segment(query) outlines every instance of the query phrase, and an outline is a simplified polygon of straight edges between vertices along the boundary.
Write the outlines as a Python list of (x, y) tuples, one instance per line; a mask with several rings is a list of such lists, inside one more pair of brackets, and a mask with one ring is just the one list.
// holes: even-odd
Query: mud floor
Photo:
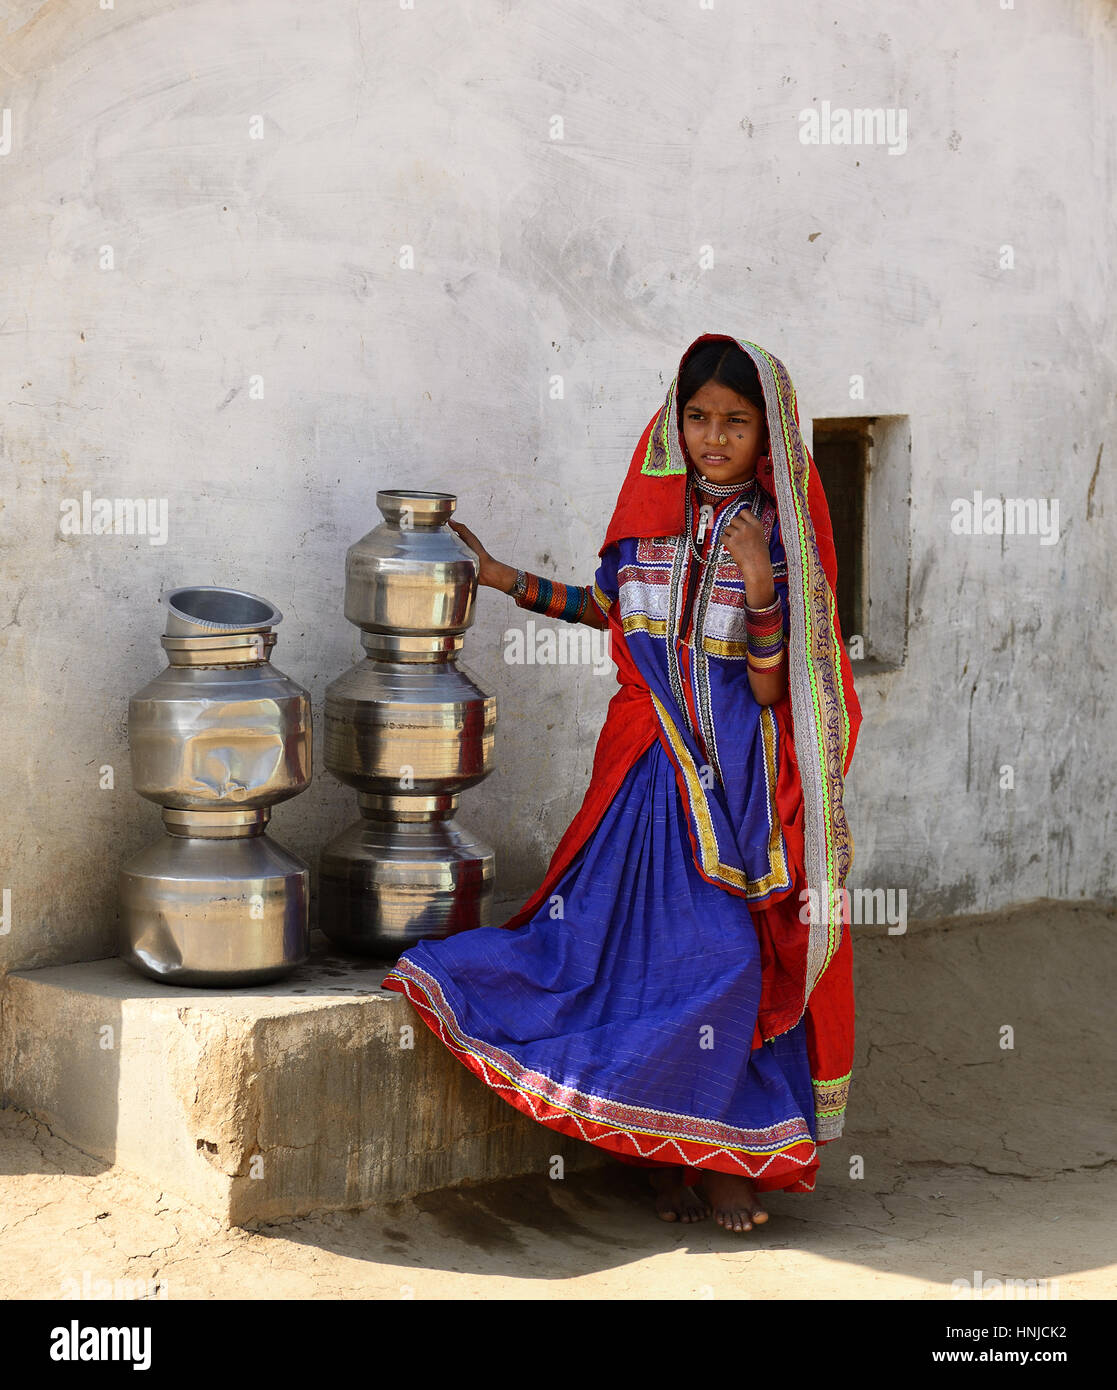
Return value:
[(75, 1150), (21, 1111), (0, 1111), (0, 1298), (55, 1298), (72, 1296), (297, 1299), (590, 1299), (969, 1298), (975, 1281), (1013, 1281), (1014, 1298), (1111, 1298), (1117, 1288), (1117, 1169), (1112, 1078), (1115, 1064), (1110, 993), (1117, 936), (1113, 911), (1047, 903), (988, 918), (919, 925), (902, 937), (855, 937), (858, 977), (858, 1056), (846, 1135), (828, 1146), (815, 1193), (766, 1197), (771, 1221), (745, 1234), (729, 1234), (710, 1221), (682, 1228), (656, 1219), (644, 1175), (619, 1163), (554, 1181), (545, 1174), (431, 1194), (387, 1207), (330, 1214), (250, 1230), (224, 1228), (186, 1204)]

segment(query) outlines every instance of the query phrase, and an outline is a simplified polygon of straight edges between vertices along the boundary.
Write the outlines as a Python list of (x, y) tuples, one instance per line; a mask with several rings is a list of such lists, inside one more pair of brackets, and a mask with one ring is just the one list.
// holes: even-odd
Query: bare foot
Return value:
[(686, 1186), (683, 1180), (685, 1170), (680, 1167), (653, 1170), (649, 1175), (651, 1183), (657, 1194), (655, 1208), (661, 1219), (666, 1221), (695, 1222), (708, 1218), (711, 1209), (694, 1188)]
[(744, 1232), (752, 1229), (753, 1224), (764, 1224), (768, 1219), (768, 1214), (763, 1208), (750, 1180), (746, 1177), (709, 1170), (703, 1170), (700, 1182), (712, 1206), (715, 1220), (727, 1230)]

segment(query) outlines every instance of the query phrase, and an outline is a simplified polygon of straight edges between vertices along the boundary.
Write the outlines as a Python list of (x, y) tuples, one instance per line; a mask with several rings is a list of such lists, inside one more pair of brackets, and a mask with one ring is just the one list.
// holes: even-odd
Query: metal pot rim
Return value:
[(441, 527), (457, 508), (457, 494), (419, 489), (379, 489), (376, 495), (376, 504), (385, 520), (390, 523), (397, 521), (403, 508), (408, 507), (416, 519), (422, 522), (424, 529)]
[(165, 807), (161, 810), (165, 828), (170, 834), (190, 838), (218, 839), (252, 837), (263, 833), (271, 815), (270, 805), (257, 808), (224, 810), (187, 810)]
[(205, 637), (161, 636), (160, 641), (172, 666), (226, 666), (266, 662), (277, 641), (276, 634), (270, 631), (241, 633), (221, 633)]
[(397, 501), (414, 499), (420, 501), (440, 502), (449, 501), (456, 502), (456, 494), (439, 491), (404, 488), (402, 489), (380, 489), (377, 493), (377, 498), (384, 497)]
[[(268, 631), (284, 619), (282, 612), (268, 600), (256, 594), (226, 586), (202, 585), (187, 585), (174, 588), (163, 596), (162, 602), (168, 611), (166, 635), (178, 637), (197, 637)], [(187, 594), (225, 595), (259, 605), (263, 611), (255, 619), (242, 622), (224, 622), (202, 617), (178, 606), (176, 600)]]
[(372, 631), (362, 628), (360, 642), (368, 654), (380, 653), (418, 661), (431, 661), (460, 652), (464, 646), (464, 635), (460, 633), (426, 634), (402, 634), (398, 632)]

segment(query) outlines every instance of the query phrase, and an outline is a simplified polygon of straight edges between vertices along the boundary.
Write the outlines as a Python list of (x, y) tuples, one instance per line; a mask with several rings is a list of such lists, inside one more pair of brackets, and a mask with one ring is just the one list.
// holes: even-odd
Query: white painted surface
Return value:
[[(754, 3), (442, 4), (157, 3), (134, 0), (110, 10), (74, 3), (10, 3), (0, 24), (0, 107), (10, 111), (10, 150), (2, 156), (0, 635), (4, 676), (2, 876), (13, 906), (0, 958), (22, 967), (112, 953), (117, 864), (160, 833), (158, 812), (130, 791), (125, 734), (127, 698), (162, 665), (160, 592), (183, 583), (225, 583), (262, 593), (285, 611), (275, 663), (312, 690), (320, 732), (324, 686), (360, 655), (340, 608), (344, 548), (376, 522), (376, 488), (412, 485), (458, 492), (459, 515), (498, 557), (563, 580), (588, 583), (630, 451), (693, 336), (721, 330), (758, 341), (786, 361), (798, 388), (801, 418), (887, 413), (911, 417), (912, 585), (907, 664), (899, 674), (861, 680), (866, 719), (848, 790), (857, 854), (853, 882), (908, 889), (911, 912), (978, 911), (1033, 897), (1112, 896), (1112, 547), (1115, 341), (1113, 275), (1115, 9), (1103, 0), (901, 6), (774, 7)], [(501, 894), (525, 899), (580, 801), (612, 680), (581, 669), (504, 666), (501, 633), (528, 615), (484, 590), (464, 660), (499, 695), (498, 772), (463, 799), (462, 820), (497, 847)], [(1061, 499), (1060, 543), (950, 535), (950, 501), (983, 492)], [(168, 540), (59, 534), (60, 503), (91, 495), (168, 499)], [(833, 106), (907, 110), (907, 149), (801, 145), (799, 112), (825, 100)], [(306, 859), (355, 815), (353, 798), (326, 774), (319, 755), (313, 788), (274, 815), (274, 836)], [(865, 401), (849, 400), (850, 375), (865, 376)], [(115, 767), (115, 791), (97, 788), (101, 765)], [(997, 788), (1004, 763), (1015, 767), (1015, 791)], [(1004, 244), (1014, 247), (1015, 270), (997, 267)], [(549, 399), (552, 375), (564, 376), (565, 399)]]

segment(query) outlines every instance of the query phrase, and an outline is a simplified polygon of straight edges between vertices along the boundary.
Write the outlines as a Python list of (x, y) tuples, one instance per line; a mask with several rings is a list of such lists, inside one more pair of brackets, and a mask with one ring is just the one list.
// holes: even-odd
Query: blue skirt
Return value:
[(818, 1165), (815, 1116), (804, 1019), (788, 1032), (753, 1048), (761, 986), (760, 950), (746, 901), (702, 878), (695, 865), (674, 768), (657, 739), (634, 764), (597, 826), (535, 916), (518, 928), (478, 928), (411, 947), (385, 979), (385, 987), (405, 993), (434, 1032), (484, 1083), (536, 1121), (604, 1148), (629, 1161), (715, 1169), (751, 1177), (757, 1190), (812, 1191)]

